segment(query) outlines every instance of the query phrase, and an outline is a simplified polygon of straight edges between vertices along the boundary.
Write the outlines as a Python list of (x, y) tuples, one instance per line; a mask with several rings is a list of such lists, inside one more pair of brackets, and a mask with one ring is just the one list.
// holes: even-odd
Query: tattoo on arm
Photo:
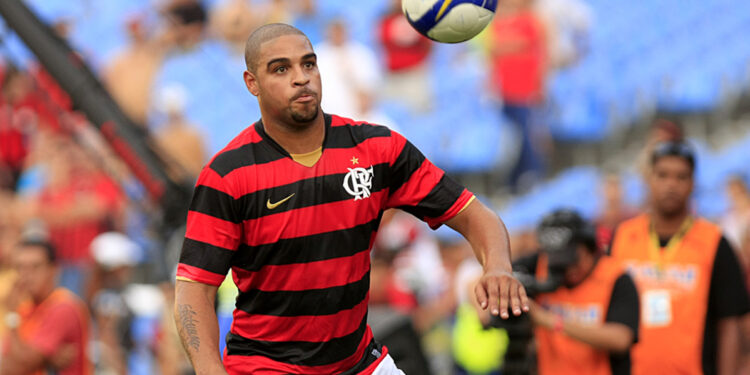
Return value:
[(180, 304), (178, 306), (179, 322), (180, 320), (179, 334), (186, 349), (191, 348), (197, 352), (200, 346), (200, 339), (197, 332), (197, 325), (198, 321), (193, 317), (197, 314), (190, 305)]

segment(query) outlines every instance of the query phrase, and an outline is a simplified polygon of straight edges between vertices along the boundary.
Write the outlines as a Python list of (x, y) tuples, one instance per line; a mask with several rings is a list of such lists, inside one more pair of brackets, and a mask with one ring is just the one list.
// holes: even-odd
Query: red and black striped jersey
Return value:
[(473, 199), (473, 195), (435, 166), (402, 136), (386, 127), (361, 123), (335, 116), (325, 115), (326, 133), (320, 158), (311, 168), (298, 163), (266, 133), (260, 121), (241, 133), (204, 168), (198, 180), (187, 218), (187, 229), (177, 273), (178, 277), (218, 286), (230, 269), (239, 291), (225, 355), (225, 365), (231, 373), (287, 373), (328, 374), (362, 370), (367, 366), (363, 359), (374, 344), (371, 331), (366, 323), (371, 249), (383, 211), (388, 208), (399, 208), (409, 212), (435, 227), (456, 215)]

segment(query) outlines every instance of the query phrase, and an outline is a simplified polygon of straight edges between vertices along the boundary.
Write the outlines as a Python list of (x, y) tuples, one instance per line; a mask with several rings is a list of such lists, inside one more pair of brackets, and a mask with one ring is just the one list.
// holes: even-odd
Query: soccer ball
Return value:
[(470, 39), (480, 33), (490, 22), (494, 16), (497, 5), (497, 0), (402, 0), (402, 9), (410, 24), (422, 34), (435, 41), (446, 43), (459, 43)]

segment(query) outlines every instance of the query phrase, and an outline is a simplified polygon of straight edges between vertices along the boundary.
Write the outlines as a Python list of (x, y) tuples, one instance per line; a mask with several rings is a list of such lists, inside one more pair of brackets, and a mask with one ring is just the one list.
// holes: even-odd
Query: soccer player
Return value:
[[(485, 271), (475, 291), (481, 306), (504, 319), (528, 309), (525, 289), (511, 274), (508, 234), (498, 217), (434, 165), (400, 135), (386, 128), (323, 113), (320, 107), (321, 83), (315, 54), (307, 37), (299, 30), (286, 24), (269, 24), (252, 33), (246, 43), (244, 82), (251, 93), (258, 98), (262, 119), (242, 132), (209, 162), (200, 175), (188, 215), (186, 234), (177, 273), (175, 318), (183, 343), (198, 374), (266, 374), (299, 373), (310, 374), (359, 373), (400, 374), (387, 350), (376, 343), (366, 322), (371, 248), (384, 209), (401, 208), (422, 219), (435, 228), (445, 223), (463, 234), (472, 245)], [(231, 330), (228, 335), (223, 365), (218, 352), (218, 329), (214, 306), (216, 290), (230, 268), (239, 291)]]
[(633, 374), (736, 374), (739, 361), (739, 318), (750, 310), (742, 271), (732, 248), (717, 226), (690, 213), (689, 202), (694, 184), (695, 157), (690, 146), (680, 142), (666, 142), (657, 145), (651, 153), (651, 166), (648, 176), (650, 199), (647, 213), (624, 222), (616, 231), (611, 250), (612, 257), (623, 261), (636, 282), (641, 298), (641, 328), (639, 334), (640, 343), (633, 348)]

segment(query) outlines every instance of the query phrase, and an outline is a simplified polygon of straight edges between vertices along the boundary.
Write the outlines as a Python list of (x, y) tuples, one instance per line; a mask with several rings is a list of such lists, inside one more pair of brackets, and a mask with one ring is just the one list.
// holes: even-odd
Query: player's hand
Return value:
[(510, 272), (498, 270), (486, 270), (475, 286), (475, 293), (478, 301), (481, 308), (485, 310), (489, 308), (492, 315), (499, 316), (503, 319), (508, 319), (510, 316), (508, 312), (509, 307), (515, 316), (520, 316), (524, 312), (529, 312), (529, 301), (524, 287)]

